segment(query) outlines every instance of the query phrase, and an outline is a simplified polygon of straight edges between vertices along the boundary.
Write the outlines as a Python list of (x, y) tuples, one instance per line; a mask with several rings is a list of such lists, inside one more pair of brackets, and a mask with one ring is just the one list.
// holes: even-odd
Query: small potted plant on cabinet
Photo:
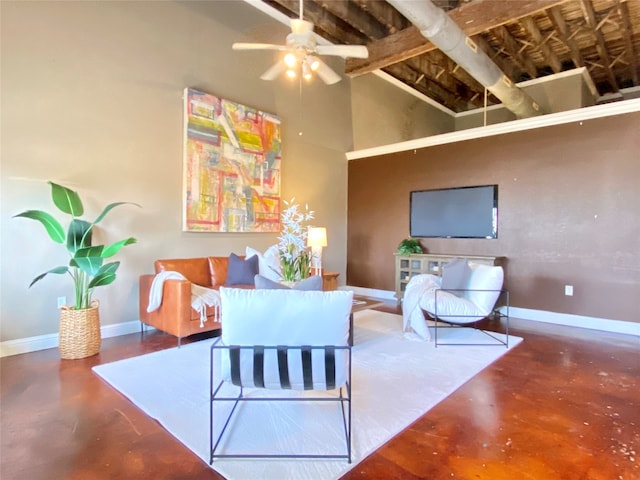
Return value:
[(398, 246), (397, 251), (400, 255), (422, 254), (423, 250), (421, 245), (418, 239), (412, 238), (407, 238), (402, 240)]
[(35, 220), (42, 223), (52, 241), (63, 245), (70, 256), (68, 265), (53, 268), (35, 277), (29, 286), (30, 287), (49, 274), (68, 274), (73, 280), (75, 299), (73, 307), (62, 306), (60, 314), (59, 346), (61, 358), (68, 359), (84, 358), (99, 353), (101, 342), (99, 311), (99, 302), (92, 299), (93, 289), (110, 284), (115, 280), (120, 261), (104, 263), (104, 260), (115, 255), (125, 246), (135, 243), (136, 239), (132, 237), (107, 245), (92, 245), (92, 235), (94, 227), (115, 207), (125, 204), (139, 205), (128, 202), (118, 202), (107, 205), (102, 212), (92, 223), (79, 218), (84, 212), (83, 204), (77, 192), (53, 182), (47, 182), (51, 185), (52, 201), (61, 212), (72, 216), (66, 232), (60, 223), (49, 213), (38, 210), (28, 210), (14, 216)]

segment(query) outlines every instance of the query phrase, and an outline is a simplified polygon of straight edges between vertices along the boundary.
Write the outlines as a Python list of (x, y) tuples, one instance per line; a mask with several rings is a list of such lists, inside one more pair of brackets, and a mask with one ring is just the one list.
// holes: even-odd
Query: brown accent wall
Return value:
[[(506, 286), (510, 291), (512, 306), (640, 323), (640, 163), (640, 112), (507, 134), (350, 161), (348, 171), (348, 216), (347, 285), (394, 291), (394, 253), (399, 242), (409, 235), (409, 192), (413, 190), (491, 184), (499, 184), (498, 239), (420, 239), (426, 253), (493, 255), (506, 257)], [(565, 284), (574, 285), (574, 296), (564, 296)]]

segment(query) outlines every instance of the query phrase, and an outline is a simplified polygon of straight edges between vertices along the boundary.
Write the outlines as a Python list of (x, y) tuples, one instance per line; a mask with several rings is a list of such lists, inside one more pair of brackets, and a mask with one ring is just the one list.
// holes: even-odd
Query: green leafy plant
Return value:
[(52, 241), (64, 245), (71, 258), (68, 265), (53, 268), (35, 277), (29, 286), (30, 287), (50, 273), (55, 274), (69, 274), (73, 280), (75, 297), (75, 309), (85, 309), (90, 307), (94, 288), (111, 284), (115, 280), (120, 261), (104, 263), (104, 259), (112, 257), (120, 251), (124, 246), (136, 243), (136, 239), (132, 237), (107, 245), (91, 245), (93, 229), (112, 209), (120, 205), (128, 204), (140, 206), (129, 202), (118, 202), (107, 205), (99, 216), (92, 223), (78, 218), (84, 214), (84, 208), (78, 193), (70, 189), (52, 182), (48, 182), (51, 186), (52, 199), (55, 206), (62, 212), (71, 216), (71, 220), (66, 233), (59, 221), (50, 214), (39, 210), (28, 210), (13, 216), (32, 219), (42, 223)]
[(403, 255), (418, 254), (424, 253), (422, 247), (417, 239), (413, 238), (408, 238), (401, 241), (397, 248), (397, 252)]

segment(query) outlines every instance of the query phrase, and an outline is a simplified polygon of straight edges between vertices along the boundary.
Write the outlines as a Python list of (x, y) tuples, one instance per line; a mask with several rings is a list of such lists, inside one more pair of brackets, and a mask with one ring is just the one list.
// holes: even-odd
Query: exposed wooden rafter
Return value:
[(591, 34), (593, 35), (596, 41), (596, 47), (599, 55), (602, 61), (602, 66), (606, 71), (613, 93), (619, 90), (616, 78), (611, 69), (611, 60), (609, 55), (601, 32), (598, 24), (596, 20), (596, 16), (590, 0), (579, 0), (586, 19), (587, 25), (591, 30)]
[[(537, 78), (579, 67), (586, 67), (599, 95), (615, 93), (621, 88), (640, 85), (640, 0), (430, 0), (437, 6), (443, 9), (450, 17), (501, 70), (514, 82)], [(369, 59), (345, 59), (345, 73), (352, 78), (377, 70), (383, 70), (408, 86), (457, 112), (483, 106), (485, 89), (472, 76), (434, 46), (401, 14), (385, 0), (304, 0), (304, 18), (312, 22), (316, 33), (334, 44), (359, 44), (368, 46)], [(299, 16), (299, 0), (261, 0), (292, 18)], [(489, 94), (487, 101), (489, 105), (497, 103), (497, 99)]]
[(560, 39), (569, 49), (571, 54), (571, 58), (576, 68), (585, 66), (585, 63), (579, 48), (572, 35), (559, 7), (555, 6), (550, 8), (548, 12), (553, 25)]
[(633, 83), (636, 87), (639, 83), (638, 63), (636, 51), (633, 46), (632, 34), (633, 30), (628, 8), (627, 1), (622, 1), (618, 6), (618, 11), (621, 17), (624, 29), (622, 29), (626, 52), (626, 56), (629, 61)]
[(559, 73), (562, 69), (561, 63), (556, 54), (547, 43), (548, 38), (544, 38), (534, 19), (531, 16), (521, 18), (520, 22), (532, 37), (535, 47), (541, 50), (549, 64), (555, 73)]
[[(416, 82), (421, 74), (404, 63), (399, 63), (388, 66), (385, 71), (397, 79), (402, 80), (413, 77), (413, 82), (411, 82), (419, 92), (434, 99), (436, 101), (444, 105), (450, 105), (454, 111), (462, 111), (466, 110), (468, 106), (466, 102), (459, 96), (442, 88), (439, 84), (423, 77), (422, 82)], [(424, 81), (427, 86), (422, 86)]]
[(387, 27), (389, 34), (393, 34), (410, 26), (410, 22), (394, 9), (388, 7), (388, 4), (379, 0), (354, 0), (354, 3), (360, 6), (363, 10), (367, 12), (379, 22)]
[[(451, 11), (450, 16), (455, 23), (469, 36), (497, 27), (515, 19), (530, 15), (555, 5), (560, 4), (568, 0), (523, 0), (515, 2), (510, 2), (490, 0), (476, 0)], [(346, 73), (351, 76), (358, 76), (417, 55), (431, 51), (436, 47), (423, 36), (414, 25), (407, 29), (368, 45), (370, 54), (368, 59), (347, 59)]]

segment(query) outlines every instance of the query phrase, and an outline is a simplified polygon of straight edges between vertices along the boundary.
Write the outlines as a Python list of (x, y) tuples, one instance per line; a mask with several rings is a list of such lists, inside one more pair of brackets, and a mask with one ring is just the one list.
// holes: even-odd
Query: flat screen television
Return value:
[(496, 239), (498, 232), (498, 185), (493, 185), (476, 186), (414, 191), (410, 192), (410, 236), (421, 238), (432, 237), (439, 238), (483, 238)]

